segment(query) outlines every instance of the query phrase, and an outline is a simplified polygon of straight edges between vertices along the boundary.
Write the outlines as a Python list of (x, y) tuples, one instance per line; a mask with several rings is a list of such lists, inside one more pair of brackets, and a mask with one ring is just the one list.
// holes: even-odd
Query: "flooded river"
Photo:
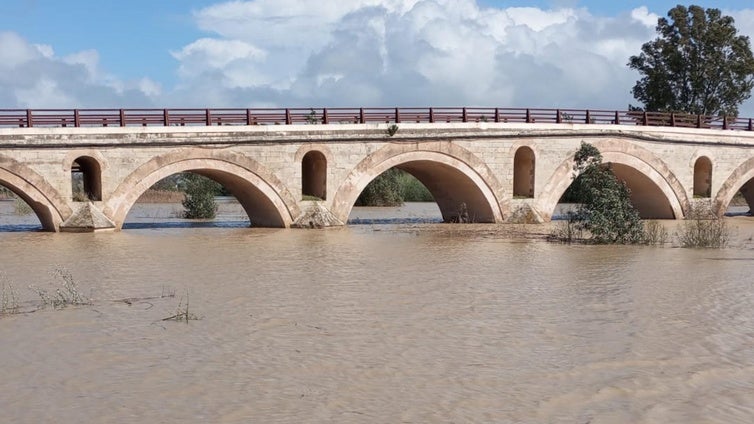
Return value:
[[(440, 218), (434, 205), (408, 205), (395, 214), (411, 219), (401, 225), (379, 221), (380, 211), (356, 208), (351, 219), (362, 224), (327, 230), (279, 230), (244, 228), (244, 216), (230, 206), (220, 206), (224, 225), (190, 227), (161, 207), (136, 205), (123, 232), (90, 234), (55, 234), (12, 230), (35, 224), (10, 218), (8, 202), (1, 203), (4, 232), (0, 232), (0, 264), (6, 294), (13, 290), (24, 312), (37, 307), (40, 298), (28, 285), (53, 291), (61, 285), (53, 271), (65, 268), (93, 304), (0, 316), (0, 422), (19, 423), (690, 423), (751, 423), (754, 417), (754, 221), (748, 217), (728, 218), (735, 235), (731, 249), (713, 250), (647, 247), (558, 245), (535, 238), (510, 238), (502, 226), (422, 223)], [(162, 321), (186, 306), (199, 319), (186, 322)]]

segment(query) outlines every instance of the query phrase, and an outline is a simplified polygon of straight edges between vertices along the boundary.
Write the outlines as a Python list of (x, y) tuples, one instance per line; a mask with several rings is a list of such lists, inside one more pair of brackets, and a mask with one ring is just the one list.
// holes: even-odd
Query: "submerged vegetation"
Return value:
[[(55, 310), (60, 310), (70, 306), (91, 306), (96, 304), (92, 297), (83, 295), (76, 281), (68, 270), (58, 266), (51, 274), (60, 281), (51, 288), (43, 288), (33, 285), (29, 285), (29, 289), (39, 297), (37, 301), (29, 300), (23, 301), (12, 283), (8, 281), (5, 275), (0, 271), (0, 317), (12, 315), (33, 313), (50, 307)], [(131, 306), (140, 303), (146, 304), (148, 306), (145, 310), (150, 309), (154, 306), (150, 301), (175, 297), (175, 290), (168, 287), (163, 286), (160, 296), (138, 297), (108, 300), (104, 302), (119, 303)], [(202, 319), (189, 309), (189, 299), (187, 290), (185, 300), (181, 298), (177, 308), (173, 314), (155, 322), (164, 321), (189, 321)]]
[(218, 206), (215, 200), (215, 196), (221, 191), (222, 186), (215, 181), (201, 175), (188, 173), (183, 176), (182, 182), (185, 193), (185, 198), (182, 203), (185, 210), (184, 213), (185, 218), (192, 219), (211, 219), (215, 217)]
[(609, 165), (603, 164), (601, 154), (597, 148), (590, 144), (582, 142), (580, 149), (575, 153), (573, 170), (578, 181), (569, 193), (579, 204), (578, 210), (569, 213), (564, 225), (553, 233), (552, 239), (568, 242), (578, 239), (582, 239), (587, 235), (586, 241), (599, 244), (635, 244), (644, 243), (647, 239), (644, 226), (638, 213), (630, 201), (630, 189), (616, 177)]
[(712, 218), (698, 207), (692, 207), (688, 217), (683, 223), (678, 231), (677, 236), (681, 247), (690, 248), (722, 248), (726, 247), (730, 239), (730, 230), (726, 224), (725, 220)]
[[(600, 152), (593, 146), (583, 141), (575, 156), (574, 171), (576, 175), (574, 183), (567, 193), (568, 200), (580, 203), (577, 210), (569, 214), (550, 235), (549, 239), (564, 242), (582, 241), (599, 244), (632, 244), (663, 245), (670, 239), (667, 230), (657, 221), (642, 221), (638, 213), (630, 202), (630, 191), (624, 183), (618, 180), (608, 164), (603, 164)], [(698, 207), (692, 207), (687, 219), (676, 233), (679, 245), (685, 247), (721, 248), (726, 246), (731, 237), (725, 221), (703, 211)]]
[(374, 179), (367, 186), (356, 201), (355, 206), (398, 206), (406, 202), (433, 202), (434, 198), (429, 191), (422, 183), (409, 173), (396, 168), (391, 168)]

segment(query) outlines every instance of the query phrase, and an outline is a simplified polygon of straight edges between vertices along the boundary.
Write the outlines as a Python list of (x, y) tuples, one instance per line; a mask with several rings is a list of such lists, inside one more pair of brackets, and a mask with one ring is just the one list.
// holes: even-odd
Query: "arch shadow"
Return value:
[(444, 221), (448, 222), (458, 219), (464, 205), (470, 222), (489, 223), (502, 222), (508, 205), (501, 205), (499, 200), (502, 189), (489, 168), (480, 160), (463, 148), (447, 143), (433, 143), (434, 150), (423, 149), (415, 144), (386, 146), (361, 161), (349, 174), (335, 193), (331, 211), (341, 221), (346, 222), (355, 202), (368, 183), (387, 170), (394, 167), (401, 169), (411, 174), (427, 187), (438, 205)]
[(286, 187), (270, 172), (256, 161), (245, 156), (227, 152), (207, 152), (188, 149), (169, 153), (153, 158), (130, 174), (116, 189), (104, 209), (104, 213), (111, 217), (117, 229), (121, 229), (128, 213), (136, 201), (144, 192), (161, 179), (180, 172), (193, 172), (210, 178), (220, 183), (234, 195), (248, 215), (253, 226), (265, 227), (288, 228), (292, 222), (292, 218), (300, 213), (298, 206)]

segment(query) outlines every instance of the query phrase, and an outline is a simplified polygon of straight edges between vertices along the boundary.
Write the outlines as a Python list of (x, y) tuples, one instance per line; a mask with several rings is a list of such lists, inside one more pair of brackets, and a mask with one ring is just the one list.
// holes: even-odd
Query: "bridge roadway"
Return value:
[[(631, 190), (632, 201), (644, 218), (683, 219), (695, 203), (722, 215), (739, 189), (751, 207), (754, 201), (754, 132), (742, 130), (575, 123), (487, 122), (478, 119), (474, 122), (305, 124), (280, 125), (49, 127), (0, 128), (0, 182), (30, 204), (46, 231), (89, 231), (121, 228), (127, 213), (143, 192), (162, 179), (179, 172), (192, 171), (220, 182), (238, 199), (248, 213), (252, 226), (289, 227), (302, 220), (313, 205), (326, 208), (339, 222), (345, 222), (359, 194), (371, 180), (394, 166), (417, 177), (432, 193), (446, 221), (455, 219), (463, 203), (472, 222), (500, 223), (521, 215), (540, 222), (549, 220), (559, 199), (573, 180), (573, 156), (582, 141), (595, 145)], [(74, 198), (73, 173), (82, 177), (88, 199)]]

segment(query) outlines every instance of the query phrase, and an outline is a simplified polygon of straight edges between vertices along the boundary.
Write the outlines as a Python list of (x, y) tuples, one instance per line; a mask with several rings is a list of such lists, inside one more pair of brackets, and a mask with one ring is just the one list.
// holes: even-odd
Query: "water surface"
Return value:
[[(0, 411), (5, 422), (108, 423), (181, 422), (250, 423), (498, 422), (503, 423), (746, 423), (754, 421), (754, 267), (751, 217), (728, 218), (737, 229), (732, 249), (715, 250), (643, 247), (558, 245), (539, 240), (507, 237), (507, 226), (424, 224), (365, 224), (327, 230), (283, 230), (234, 227), (193, 228), (155, 225), (97, 234), (0, 233), (0, 261), (5, 285), (12, 283), (26, 309), (39, 301), (28, 285), (53, 289), (60, 284), (50, 273), (60, 266), (70, 271), (82, 292), (94, 299), (93, 305), (0, 317)], [(188, 296), (190, 310), (202, 319), (184, 323), (165, 321)], [(133, 212), (131, 222), (160, 221), (147, 207)], [(370, 211), (354, 210), (353, 218), (368, 219)], [(413, 217), (428, 213), (408, 208)]]

